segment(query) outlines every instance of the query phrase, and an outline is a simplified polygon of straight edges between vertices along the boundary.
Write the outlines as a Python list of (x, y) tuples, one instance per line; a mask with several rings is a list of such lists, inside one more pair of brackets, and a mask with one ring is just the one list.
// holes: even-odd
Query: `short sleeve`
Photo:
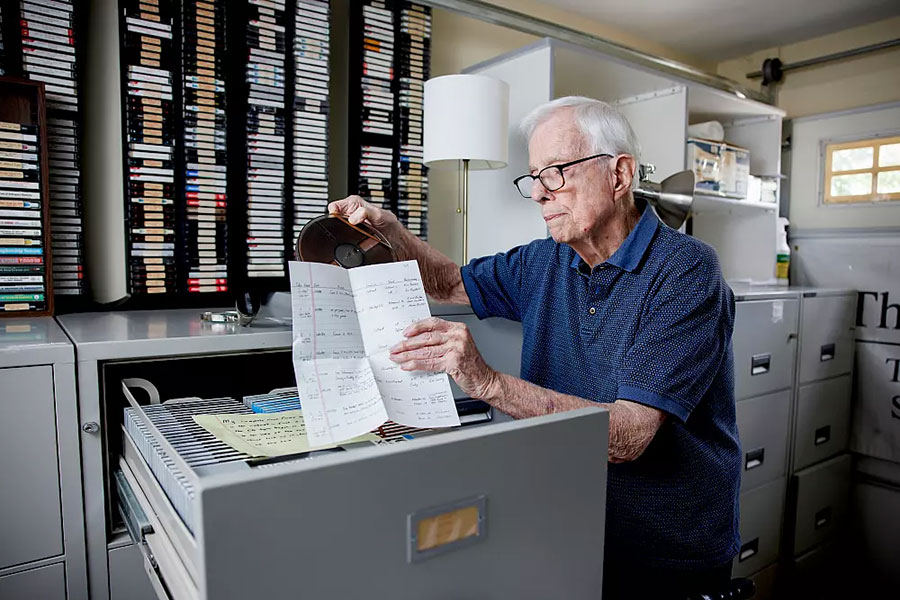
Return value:
[(652, 288), (652, 295), (647, 298), (633, 344), (625, 355), (616, 397), (658, 408), (684, 422), (703, 397), (729, 355), (734, 317), (733, 295), (722, 277), (715, 251), (706, 246), (697, 244), (676, 250)]
[(525, 267), (525, 257), (528, 246), (519, 246), (507, 252), (485, 257), (474, 259), (460, 269), (465, 289), (475, 313), (479, 318), (500, 317), (516, 321), (521, 321), (522, 308), (521, 303), (521, 293)]

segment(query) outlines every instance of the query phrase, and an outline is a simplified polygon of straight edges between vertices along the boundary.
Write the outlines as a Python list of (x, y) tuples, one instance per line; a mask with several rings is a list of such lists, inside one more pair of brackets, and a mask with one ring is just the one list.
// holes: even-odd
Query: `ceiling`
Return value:
[(816, 37), (900, 14), (900, 1), (896, 0), (594, 0), (538, 0), (543, 4), (556, 7), (620, 29), (626, 33), (657, 42), (676, 51), (708, 61), (719, 61), (744, 55), (760, 50)]

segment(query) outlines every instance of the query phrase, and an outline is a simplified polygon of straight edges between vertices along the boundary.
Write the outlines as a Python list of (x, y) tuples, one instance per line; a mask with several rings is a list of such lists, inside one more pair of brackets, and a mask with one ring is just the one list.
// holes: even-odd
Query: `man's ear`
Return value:
[(635, 175), (636, 162), (633, 156), (625, 154), (616, 157), (615, 162), (615, 186), (614, 191), (616, 198), (623, 196), (631, 192), (632, 183)]

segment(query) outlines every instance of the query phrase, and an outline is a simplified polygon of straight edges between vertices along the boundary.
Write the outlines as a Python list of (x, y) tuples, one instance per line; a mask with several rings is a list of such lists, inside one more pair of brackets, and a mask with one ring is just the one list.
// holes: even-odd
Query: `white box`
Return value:
[(687, 165), (695, 174), (695, 191), (720, 193), (722, 186), (722, 173), (724, 144), (718, 142), (696, 138), (687, 138)]
[(742, 198), (746, 198), (748, 194), (748, 188), (750, 157), (750, 150), (728, 144), (724, 144), (722, 175), (722, 184), (719, 190), (726, 195)]

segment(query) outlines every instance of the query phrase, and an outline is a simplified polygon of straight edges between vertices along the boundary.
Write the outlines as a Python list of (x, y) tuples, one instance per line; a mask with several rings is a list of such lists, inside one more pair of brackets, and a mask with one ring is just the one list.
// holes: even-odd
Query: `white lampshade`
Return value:
[(423, 160), (428, 167), (441, 166), (445, 161), (456, 167), (459, 160), (469, 159), (469, 169), (496, 169), (506, 167), (508, 159), (509, 86), (506, 82), (486, 76), (466, 74), (440, 76), (429, 80), (424, 84), (424, 137)]

